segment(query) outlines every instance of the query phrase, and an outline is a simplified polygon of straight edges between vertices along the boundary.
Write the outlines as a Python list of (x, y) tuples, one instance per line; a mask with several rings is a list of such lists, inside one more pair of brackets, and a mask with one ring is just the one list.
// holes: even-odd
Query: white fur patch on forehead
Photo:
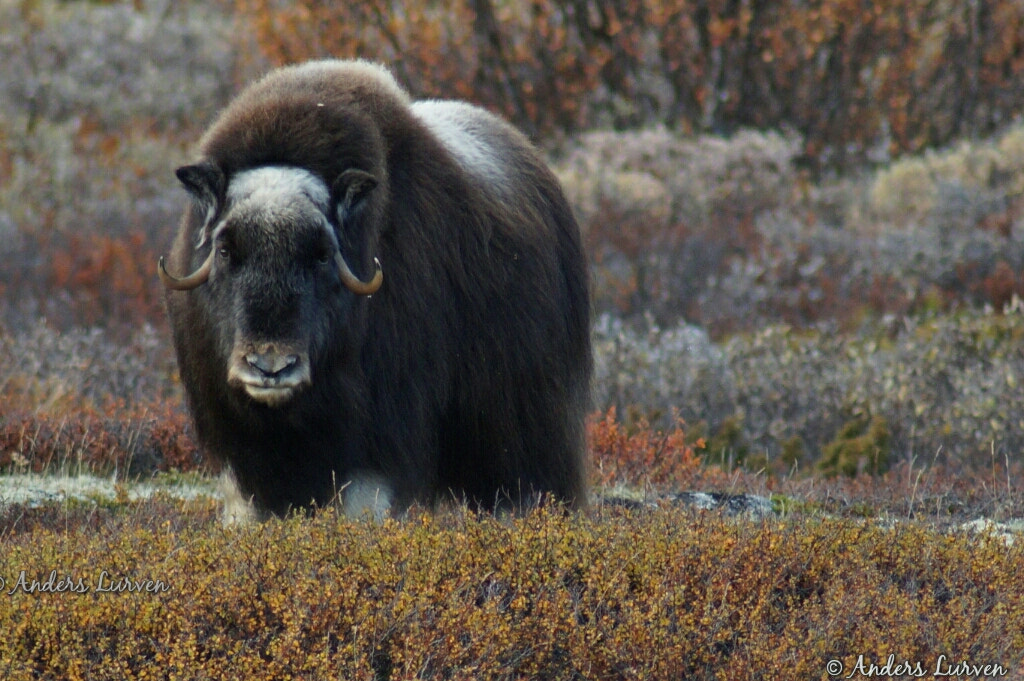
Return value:
[(411, 110), (433, 133), (458, 160), (465, 170), (501, 187), (506, 179), (499, 151), (488, 138), (495, 136), (494, 123), (486, 112), (472, 105), (456, 101), (426, 100), (413, 103)]
[(297, 209), (296, 201), (308, 200), (322, 212), (329, 210), (330, 192), (326, 184), (314, 174), (302, 168), (278, 166), (265, 166), (241, 172), (231, 178), (227, 190), (228, 201), (237, 206), (258, 206), (265, 211), (280, 210), (290, 214)]

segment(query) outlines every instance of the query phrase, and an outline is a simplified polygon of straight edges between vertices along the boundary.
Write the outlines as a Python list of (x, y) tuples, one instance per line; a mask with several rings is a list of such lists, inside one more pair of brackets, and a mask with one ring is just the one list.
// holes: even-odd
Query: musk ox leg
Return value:
[(369, 515), (376, 522), (382, 522), (390, 513), (392, 501), (392, 491), (390, 485), (381, 477), (370, 474), (357, 475), (342, 489), (343, 508), (344, 514), (351, 519), (359, 519)]
[(263, 519), (263, 515), (256, 509), (251, 497), (245, 497), (239, 488), (233, 472), (228, 467), (221, 474), (217, 490), (221, 493), (224, 503), (222, 521), (223, 526), (242, 525), (252, 523)]

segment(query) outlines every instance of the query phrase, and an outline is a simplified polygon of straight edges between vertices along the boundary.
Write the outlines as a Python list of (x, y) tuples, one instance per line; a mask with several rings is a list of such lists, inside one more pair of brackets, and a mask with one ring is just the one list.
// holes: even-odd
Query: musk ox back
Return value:
[(366, 62), (324, 61), (279, 69), (249, 87), (220, 115), (200, 142), (198, 162), (176, 171), (192, 198), (166, 263), (160, 262), (181, 376), (201, 444), (210, 456), (225, 463), (237, 497), (261, 515), (325, 505), (340, 496), (346, 512), (379, 511), (454, 497), (482, 508), (521, 507), (546, 494), (579, 508), (586, 501), (583, 424), (591, 376), (590, 311), (586, 266), (578, 227), (557, 182), (528, 141), (512, 127), (480, 109), (457, 102), (413, 102), (384, 68)]

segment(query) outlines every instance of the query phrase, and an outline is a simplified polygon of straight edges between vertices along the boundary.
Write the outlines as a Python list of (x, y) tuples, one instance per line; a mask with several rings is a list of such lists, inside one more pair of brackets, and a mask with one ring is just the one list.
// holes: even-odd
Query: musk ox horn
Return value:
[(210, 254), (200, 267), (193, 273), (181, 278), (174, 276), (167, 272), (165, 265), (165, 260), (162, 255), (158, 261), (158, 274), (163, 284), (168, 288), (174, 290), (185, 291), (194, 289), (201, 285), (207, 281), (211, 272), (214, 259), (215, 250), (212, 248)]
[(374, 262), (376, 267), (376, 271), (372, 279), (368, 282), (364, 282), (357, 278), (351, 270), (339, 251), (335, 255), (335, 261), (341, 279), (344, 284), (349, 290), (358, 295), (371, 295), (377, 291), (381, 286), (383, 278), (380, 262), (374, 257)]

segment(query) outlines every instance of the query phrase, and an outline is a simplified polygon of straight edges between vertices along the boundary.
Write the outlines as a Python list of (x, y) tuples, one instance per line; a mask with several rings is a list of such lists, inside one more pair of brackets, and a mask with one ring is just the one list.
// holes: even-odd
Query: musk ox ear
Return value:
[(206, 223), (208, 224), (222, 200), (226, 189), (227, 181), (223, 172), (213, 161), (203, 161), (196, 164), (179, 167), (175, 172), (178, 178), (206, 215)]
[(334, 182), (332, 188), (333, 195), (339, 197), (338, 209), (337, 207), (339, 222), (342, 222), (356, 210), (362, 201), (378, 184), (378, 180), (370, 173), (359, 169), (351, 168), (342, 172)]

